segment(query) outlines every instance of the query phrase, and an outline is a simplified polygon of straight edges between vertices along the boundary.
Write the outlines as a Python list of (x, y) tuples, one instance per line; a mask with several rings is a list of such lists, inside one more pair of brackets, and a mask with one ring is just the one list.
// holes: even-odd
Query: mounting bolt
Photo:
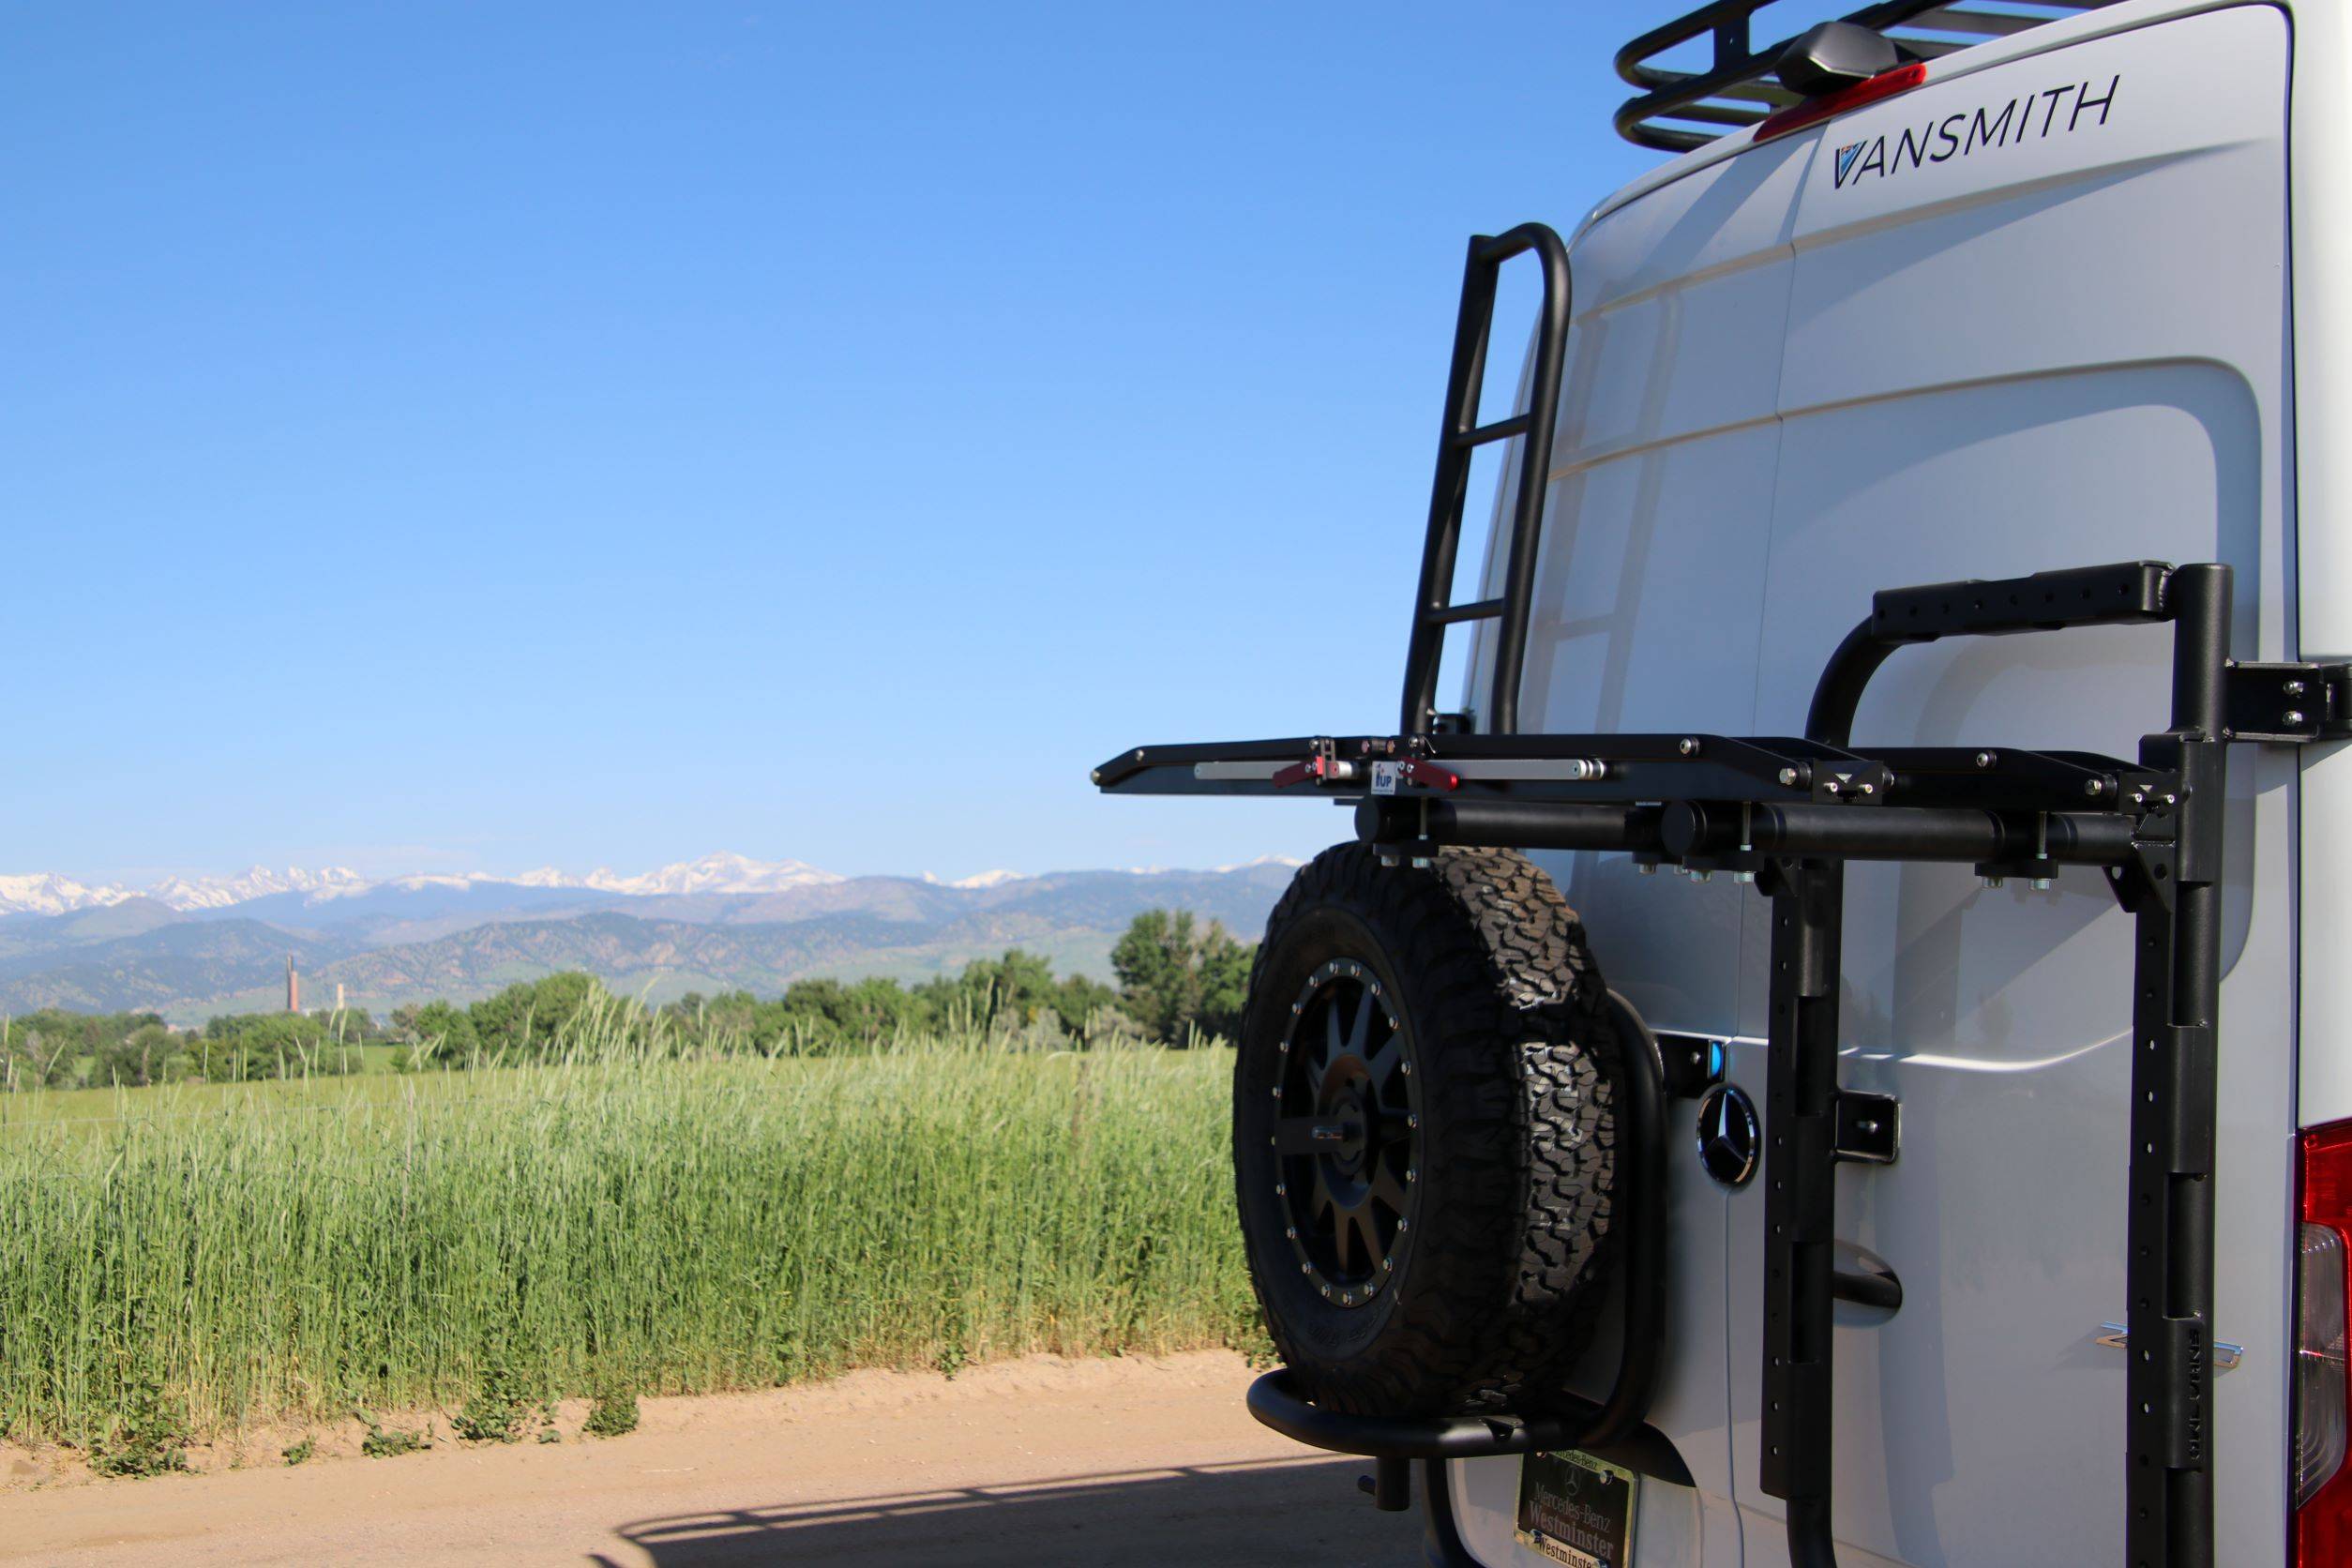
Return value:
[(1411, 860), (1411, 867), (1416, 869), (1426, 869), (1431, 867), (1432, 861), (1430, 857), (1423, 856), (1414, 856)]
[(1291, 1240), (1295, 1241), (1297, 1237), (1297, 1232), (1295, 1228), (1286, 1228), (1286, 1238)]
[(1649, 862), (1638, 862), (1636, 867), (1638, 874), (1646, 876), (1651, 876), (1656, 874), (1659, 868), (1657, 864)]
[(2053, 885), (2052, 879), (2045, 877), (2031, 879), (2030, 887), (2035, 891), (2049, 891)]
[(2289, 710), (2283, 716), (2285, 723), (2290, 726), (2297, 726), (2302, 724), (2305, 719), (2305, 716), (2300, 710)]
[(1711, 880), (1712, 871), (1709, 869), (1694, 869), (1691, 874), (1695, 882), (1704, 882)]
[(2097, 798), (2105, 792), (2105, 783), (2103, 779), (2095, 777), (2086, 781), (2085, 792), (2088, 796)]
[(1857, 793), (1866, 796), (1875, 793), (1875, 786), (1871, 783), (1866, 781), (1856, 785)]
[(1834, 796), (1843, 792), (1843, 786), (1841, 781), (1835, 778), (1831, 778), (1822, 787), (1825, 793)]
[(1974, 758), (1975, 765), (1981, 769), (1992, 767), (1994, 761), (1994, 755), (1986, 750), (1976, 753)]
[(1287, 1196), (1287, 1184), (1279, 1182), (1275, 1185), (1275, 1192), (1277, 1197), (1283, 1197)]
[(1680, 741), (1678, 749), (1681, 755), (1686, 757), (1697, 755), (1700, 750), (1700, 742), (1695, 737), (1684, 737)]
[(1980, 879), (1982, 886), (1987, 889), (1999, 889), (2004, 885), (2005, 878), (1998, 876), (1984, 876)]
[(1378, 853), (1378, 863), (1381, 867), (1391, 869), (1396, 868), (1402, 865), (1402, 856), (1395, 852), (1383, 851)]
[(1090, 770), (1090, 781), (1099, 784), (1101, 780), (1101, 773), (1099, 769)]
[(2284, 687), (2284, 695), (2291, 697), (2300, 697), (2306, 689), (2305, 685), (2300, 679), (2285, 681)]
[(1740, 870), (1732, 872), (1733, 882), (1740, 883), (1753, 883), (1756, 880), (1756, 874), (1751, 870)]
[(1137, 748), (1132, 754), (1134, 760), (1138, 761), (1141, 761), (1145, 754), (1143, 748)]
[(1798, 781), (1798, 771), (1793, 767), (1785, 767), (1779, 770), (1777, 776), (1778, 782), (1785, 787), (1793, 787)]

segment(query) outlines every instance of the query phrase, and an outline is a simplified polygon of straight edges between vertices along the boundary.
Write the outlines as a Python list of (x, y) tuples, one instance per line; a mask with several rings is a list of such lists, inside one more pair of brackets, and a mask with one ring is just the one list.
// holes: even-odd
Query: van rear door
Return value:
[[(2248, 4), (2049, 47), (2089, 27), (2055, 27), (1939, 63), (1925, 86), (1809, 131), (1796, 210), (1777, 460), (1756, 661), (1757, 727), (1793, 731), (1828, 655), (1881, 587), (2138, 559), (2227, 562), (2236, 569), (2238, 658), (2282, 658), (2291, 644), (2285, 163), (2286, 17)], [(1899, 1162), (1841, 1172), (1839, 1234), (1888, 1260), (1905, 1287), (1900, 1312), (1838, 1308), (1834, 1526), (1847, 1563), (2116, 1562), (2123, 1547), (2123, 1350), (2101, 1343), (2102, 1323), (2122, 1321), (2131, 927), (2096, 871), (2066, 870), (2051, 887), (1983, 887), (1965, 867), (1854, 865), (1847, 874), (1844, 1084), (1901, 1098)], [(2224, 943), (2216, 1338), (2244, 1344), (2244, 1364), (2218, 1378), (2217, 1560), (2283, 1561), (2291, 1209), (2294, 756), (2248, 746), (2232, 752)], [(1862, 744), (2014, 745), (2131, 754), (2165, 716), (2169, 628), (2151, 626), (1944, 643), (1899, 652), (1871, 686), (1854, 732)], [(1757, 1562), (1786, 1560), (1778, 1501), (1757, 1491), (1762, 1192), (1752, 1186), (1729, 1199), (1731, 1456), (1747, 1545)], [(1746, 922), (1741, 1033), (1764, 1033), (1764, 927)], [(1761, 1044), (1735, 1048), (1733, 1077), (1761, 1086)]]

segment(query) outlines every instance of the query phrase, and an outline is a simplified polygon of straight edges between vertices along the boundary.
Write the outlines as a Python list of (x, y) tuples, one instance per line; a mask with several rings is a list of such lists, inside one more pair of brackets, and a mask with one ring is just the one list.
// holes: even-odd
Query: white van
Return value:
[[(1435, 1563), (1738, 1564), (2352, 1564), (2345, 1345), (2352, 1175), (2352, 18), (2336, 3), (1882, 3), (1782, 48), (1747, 38), (1759, 0), (1722, 0), (1627, 47), (1624, 134), (1682, 154), (1598, 205), (1565, 246), (1539, 224), (1473, 242), (1397, 733), (1137, 749), (1095, 770), (1106, 792), (1275, 793), (1357, 802), (1358, 837), (1303, 868), (1262, 946), (1236, 1073), (1237, 1186), (1254, 1277), (1286, 1364), (1252, 1395), (1260, 1417), (1314, 1443), (1379, 1457), (1379, 1501), (1402, 1507), (1416, 1464)], [(1514, 414), (1481, 424), (1477, 403), (1499, 266), (1517, 255), (1542, 265), (1545, 300)], [(1487, 445), (1509, 454), (1478, 585), (1454, 591), (1469, 456)], [(1446, 633), (1467, 644), (1458, 711), (1436, 711)], [(1672, 48), (1713, 50), (1712, 64), (1660, 66)]]

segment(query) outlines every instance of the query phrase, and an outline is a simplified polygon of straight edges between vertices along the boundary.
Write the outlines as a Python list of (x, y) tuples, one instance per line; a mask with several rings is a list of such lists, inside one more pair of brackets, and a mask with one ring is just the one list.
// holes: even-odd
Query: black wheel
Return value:
[(1345, 1413), (1407, 1416), (1547, 1408), (1587, 1340), (1605, 1289), (1616, 1133), (1611, 1110), (1616, 1046), (1602, 1005), (1606, 994), (1576, 920), (1545, 875), (1513, 851), (1446, 849), (1423, 865), (1381, 866), (1371, 849), (1346, 844), (1304, 867), (1272, 915), (1253, 972), (1236, 1070), (1236, 1179), (1248, 1262), (1275, 1347), (1316, 1403)]

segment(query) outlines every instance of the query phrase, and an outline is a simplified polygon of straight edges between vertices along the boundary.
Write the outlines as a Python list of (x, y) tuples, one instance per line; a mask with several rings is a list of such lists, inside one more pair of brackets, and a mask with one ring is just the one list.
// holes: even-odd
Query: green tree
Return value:
[(610, 995), (596, 977), (583, 972), (565, 972), (533, 982), (520, 982), (472, 1005), (468, 1011), (483, 1052), (525, 1059), (546, 1055), (581, 1012), (593, 1005), (610, 1004)]
[(415, 1064), (465, 1067), (475, 1065), (481, 1051), (480, 1039), (470, 1013), (437, 999), (421, 1006), (398, 1009), (394, 1015), (395, 1026), (410, 1051), (409, 1060)]
[(1200, 927), (1190, 911), (1152, 910), (1138, 915), (1115, 946), (1110, 958), (1124, 1005), (1147, 1030), (1162, 1040), (1183, 1045), (1193, 1030), (1229, 1037), (1238, 1032), (1255, 947), (1236, 942), (1217, 921)]
[(92, 1084), (124, 1087), (143, 1087), (164, 1081), (167, 1062), (181, 1054), (179, 1042), (170, 1030), (158, 1023), (144, 1025), (117, 1040), (107, 1041), (94, 1054), (89, 1080)]

